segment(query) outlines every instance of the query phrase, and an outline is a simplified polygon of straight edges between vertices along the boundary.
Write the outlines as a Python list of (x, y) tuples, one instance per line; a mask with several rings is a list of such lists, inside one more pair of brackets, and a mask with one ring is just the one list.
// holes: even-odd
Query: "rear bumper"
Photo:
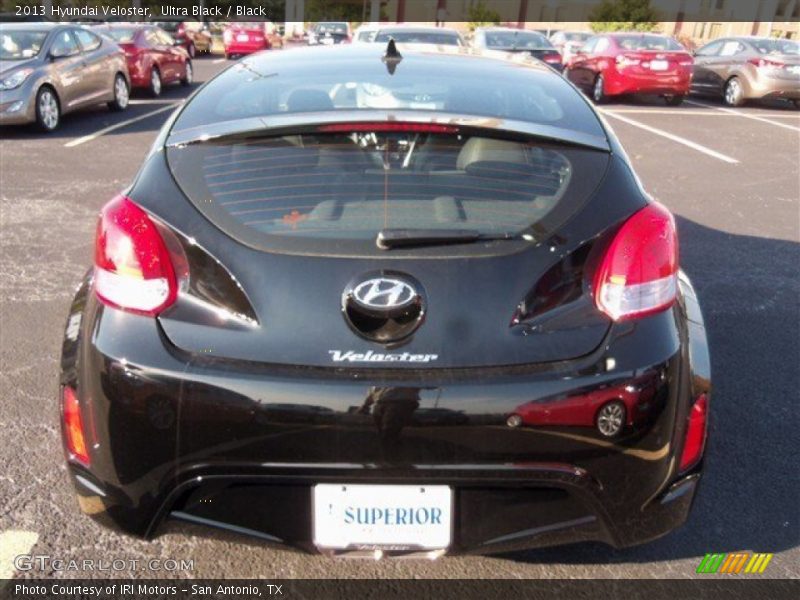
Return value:
[[(464, 373), (431, 369), (394, 376), (386, 371), (372, 377), (340, 370), (233, 364), (178, 353), (166, 343), (156, 321), (99, 306), (84, 284), (72, 308), (73, 336), (64, 340), (61, 384), (77, 388), (92, 455), (90, 469), (69, 461), (69, 470), (83, 511), (104, 524), (134, 535), (151, 536), (170, 517), (238, 531), (313, 552), (312, 489), (316, 483), (443, 484), (454, 490), (454, 526), (450, 553), (489, 553), (587, 540), (623, 547), (658, 538), (686, 521), (703, 464), (682, 475), (674, 469), (691, 400), (709, 387), (703, 326), (682, 317), (690, 311), (681, 307), (624, 327), (594, 354), (555, 371), (549, 368), (479, 369)], [(584, 394), (613, 393), (621, 385), (643, 386), (638, 418), (615, 439), (605, 438), (584, 422), (510, 428), (504, 421), (518, 406), (538, 402), (573, 402)], [(368, 401), (375, 388), (392, 391), (391, 400)], [(609, 352), (616, 364), (609, 370)]]
[(793, 100), (800, 99), (800, 79), (777, 78), (762, 76), (746, 78), (746, 82), (745, 97), (752, 99), (759, 99), (780, 98)]
[(269, 48), (268, 43), (248, 43), (234, 42), (224, 46), (225, 54), (232, 54), (243, 55), (255, 53)]
[(644, 94), (663, 94), (686, 95), (690, 92), (691, 76), (689, 70), (675, 74), (644, 74), (622, 73), (612, 69), (606, 77), (606, 94), (615, 95), (639, 93)]

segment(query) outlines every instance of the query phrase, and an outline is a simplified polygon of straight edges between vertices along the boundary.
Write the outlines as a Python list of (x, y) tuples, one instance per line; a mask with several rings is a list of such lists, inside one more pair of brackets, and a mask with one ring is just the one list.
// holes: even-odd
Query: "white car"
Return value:
[(589, 32), (563, 31), (558, 31), (550, 36), (550, 41), (557, 50), (561, 53), (563, 64), (566, 65), (576, 53), (593, 34)]
[(354, 31), (353, 38), (353, 43), (369, 43), (373, 41), (380, 28), (380, 24), (376, 23), (368, 23), (361, 25)]

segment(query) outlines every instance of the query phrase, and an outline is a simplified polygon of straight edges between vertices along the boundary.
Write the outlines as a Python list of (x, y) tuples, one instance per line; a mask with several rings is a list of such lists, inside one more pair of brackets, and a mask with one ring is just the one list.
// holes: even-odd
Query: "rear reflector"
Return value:
[(610, 245), (595, 276), (594, 285), (595, 302), (598, 308), (616, 321), (640, 317), (665, 310), (674, 304), (677, 291), (678, 243), (674, 220), (670, 212), (659, 203), (651, 203), (623, 224)]
[(80, 412), (80, 406), (77, 395), (71, 387), (66, 386), (62, 388), (62, 408), (64, 424), (64, 428), (67, 448), (72, 458), (86, 466), (90, 465), (90, 460), (85, 440), (82, 419)]
[(686, 434), (680, 462), (680, 471), (685, 471), (694, 465), (699, 461), (703, 454), (705, 444), (707, 427), (707, 412), (708, 410), (706, 394), (701, 394), (697, 399), (692, 407), (688, 418)]
[(338, 132), (409, 132), (432, 133), (457, 133), (459, 129), (455, 126), (433, 123), (391, 122), (368, 122), (340, 123), (321, 125), (317, 128), (318, 131), (327, 133)]
[(97, 295), (104, 303), (123, 309), (147, 315), (155, 315), (173, 303), (177, 296), (177, 280), (167, 247), (156, 226), (146, 213), (129, 199), (119, 195), (102, 209), (97, 227), (95, 246), (94, 288)]

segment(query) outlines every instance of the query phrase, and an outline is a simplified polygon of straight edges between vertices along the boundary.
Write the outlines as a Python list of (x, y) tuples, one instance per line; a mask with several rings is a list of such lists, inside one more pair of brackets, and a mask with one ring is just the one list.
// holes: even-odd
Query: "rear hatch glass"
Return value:
[(234, 238), (270, 250), (305, 253), (373, 255), (378, 251), (375, 240), (379, 233), (393, 230), (469, 232), (485, 238), (516, 238), (541, 241), (558, 229), (590, 196), (603, 175), (609, 156), (604, 152), (538, 142), (503, 139), (459, 132), (383, 131), (380, 123), (372, 130), (362, 125), (356, 132), (343, 125), (321, 126), (322, 131), (303, 134), (210, 141), (169, 148), (168, 161), (180, 188), (207, 217)]

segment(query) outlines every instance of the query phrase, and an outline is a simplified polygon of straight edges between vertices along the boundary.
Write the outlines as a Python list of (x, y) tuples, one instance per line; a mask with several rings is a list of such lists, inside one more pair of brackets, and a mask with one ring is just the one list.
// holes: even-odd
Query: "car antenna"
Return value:
[(381, 60), (386, 64), (389, 74), (393, 75), (397, 66), (402, 60), (402, 56), (397, 49), (394, 38), (390, 38), (388, 42), (386, 50)]

